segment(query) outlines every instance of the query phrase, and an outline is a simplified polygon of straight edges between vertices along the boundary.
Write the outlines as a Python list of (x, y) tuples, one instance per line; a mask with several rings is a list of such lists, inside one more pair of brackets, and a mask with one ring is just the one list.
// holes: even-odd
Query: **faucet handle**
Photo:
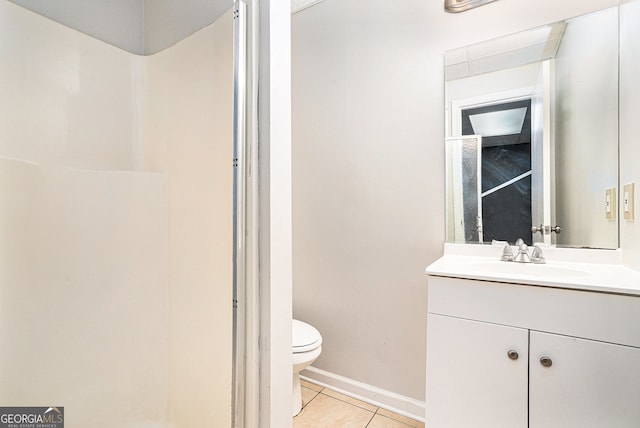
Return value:
[(514, 258), (513, 253), (511, 246), (507, 243), (503, 248), (503, 252), (501, 257), (501, 261), (513, 261)]
[(540, 264), (544, 264), (545, 260), (541, 246), (539, 244), (535, 244), (534, 249), (531, 256), (531, 260), (533, 263)]

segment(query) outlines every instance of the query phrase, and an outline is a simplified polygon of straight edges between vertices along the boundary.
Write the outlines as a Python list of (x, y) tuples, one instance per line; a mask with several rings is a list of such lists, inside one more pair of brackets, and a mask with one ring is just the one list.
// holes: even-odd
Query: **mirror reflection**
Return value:
[(447, 184), (447, 241), (461, 243), (489, 243), (495, 240), (514, 242), (520, 237), (530, 244), (539, 242), (565, 247), (618, 248), (618, 223), (616, 209), (618, 166), (618, 8), (615, 7), (500, 38), (467, 46), (445, 53), (445, 96)]

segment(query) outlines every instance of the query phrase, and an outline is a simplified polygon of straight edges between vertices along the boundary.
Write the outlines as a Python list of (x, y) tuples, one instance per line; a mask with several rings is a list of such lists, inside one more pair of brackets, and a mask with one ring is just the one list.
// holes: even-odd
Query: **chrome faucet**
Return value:
[(529, 252), (529, 248), (525, 242), (522, 239), (518, 239), (515, 244), (517, 249), (517, 253), (514, 257), (512, 248), (508, 243), (504, 246), (501, 258), (502, 261), (512, 261), (520, 263), (524, 263), (545, 264), (545, 259), (540, 244), (534, 244), (534, 248), (530, 257)]
[(518, 239), (518, 241), (516, 241), (516, 247), (518, 248), (518, 252), (514, 259), (515, 262), (524, 263), (531, 263), (531, 258), (529, 257), (527, 244), (521, 239)]

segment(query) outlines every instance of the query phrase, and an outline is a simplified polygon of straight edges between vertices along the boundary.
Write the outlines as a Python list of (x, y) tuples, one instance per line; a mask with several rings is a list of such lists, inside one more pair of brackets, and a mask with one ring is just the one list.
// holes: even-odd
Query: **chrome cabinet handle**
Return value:
[(543, 367), (547, 368), (551, 367), (553, 363), (551, 358), (544, 356), (540, 358), (540, 363)]
[(551, 228), (551, 232), (555, 232), (557, 234), (561, 233), (562, 229), (559, 225), (555, 225), (557, 226)]
[(519, 355), (517, 351), (513, 350), (509, 350), (507, 354), (509, 359), (513, 360), (517, 360), (519, 357)]
[(539, 232), (540, 233), (543, 235), (544, 235), (544, 225), (540, 224), (542, 225), (536, 226), (532, 226), (531, 231), (534, 234)]

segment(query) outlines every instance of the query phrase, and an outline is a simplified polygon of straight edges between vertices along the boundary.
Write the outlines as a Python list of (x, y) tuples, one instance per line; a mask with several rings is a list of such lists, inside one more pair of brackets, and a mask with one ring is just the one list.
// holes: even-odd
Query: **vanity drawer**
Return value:
[(537, 286), (429, 276), (428, 281), (429, 293), (428, 309), (429, 313), (444, 315), (505, 325), (631, 346), (640, 347), (640, 297)]

